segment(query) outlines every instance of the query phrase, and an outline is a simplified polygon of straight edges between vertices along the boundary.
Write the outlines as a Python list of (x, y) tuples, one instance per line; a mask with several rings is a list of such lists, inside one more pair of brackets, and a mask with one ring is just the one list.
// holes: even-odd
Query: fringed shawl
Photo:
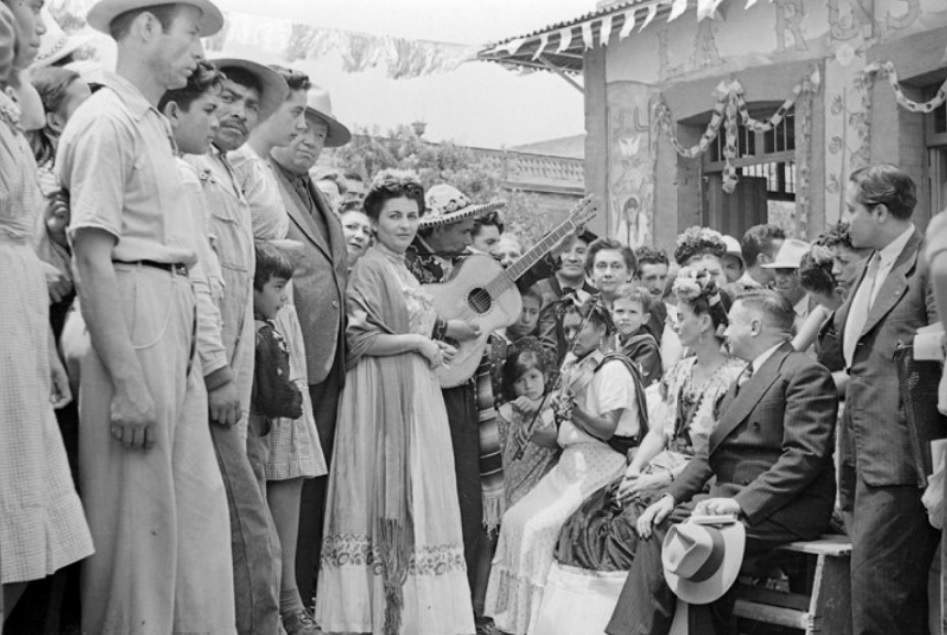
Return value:
[(367, 355), (367, 351), (379, 335), (396, 335), (410, 333), (410, 320), (401, 282), (394, 274), (386, 256), (375, 246), (361, 258), (352, 271), (347, 288), (348, 340), (347, 368), (369, 363), (377, 374), (378, 385), (383, 387), (374, 406), (374, 419), (378, 427), (373, 465), (365, 467), (375, 470), (372, 522), (368, 530), (371, 542), (377, 549), (382, 571), (386, 602), (384, 633), (394, 635), (400, 631), (403, 602), (403, 589), (414, 548), (413, 520), (411, 516), (410, 447), (409, 425), (413, 416), (412, 405), (414, 382), (411, 365), (406, 354), (379, 357)]

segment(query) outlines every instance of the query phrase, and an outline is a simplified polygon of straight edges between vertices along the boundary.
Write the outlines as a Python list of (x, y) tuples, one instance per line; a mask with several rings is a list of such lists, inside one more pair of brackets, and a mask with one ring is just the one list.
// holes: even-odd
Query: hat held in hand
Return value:
[(721, 598), (734, 583), (741, 568), (745, 545), (745, 529), (742, 523), (721, 518), (726, 524), (707, 524), (688, 521), (672, 526), (665, 537), (662, 550), (662, 562), (666, 581), (677, 597), (690, 604), (700, 605), (711, 603)]

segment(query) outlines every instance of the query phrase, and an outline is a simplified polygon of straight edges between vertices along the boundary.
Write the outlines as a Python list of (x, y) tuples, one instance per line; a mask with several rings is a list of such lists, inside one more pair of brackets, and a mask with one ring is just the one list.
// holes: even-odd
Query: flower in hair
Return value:
[(707, 254), (720, 258), (726, 255), (727, 249), (721, 233), (706, 227), (693, 226), (688, 228), (677, 238), (674, 259), (682, 266), (695, 257)]

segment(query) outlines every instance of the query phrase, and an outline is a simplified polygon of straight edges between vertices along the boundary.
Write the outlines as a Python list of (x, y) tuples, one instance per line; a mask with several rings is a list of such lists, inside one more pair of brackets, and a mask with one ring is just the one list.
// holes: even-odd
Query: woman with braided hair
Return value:
[(696, 354), (679, 362), (665, 374), (662, 381), (647, 390), (649, 429), (623, 475), (589, 497), (565, 524), (559, 536), (554, 562), (547, 582), (537, 630), (545, 635), (602, 633), (613, 611), (636, 551), (638, 538), (635, 527), (640, 512), (683, 471), (691, 457), (707, 445), (710, 434), (715, 426), (717, 405), (744, 368), (743, 363), (721, 352), (722, 334), (728, 323), (727, 312), (729, 302), (720, 294), (715, 280), (707, 274), (685, 267), (677, 275), (673, 289), (678, 301), (678, 330), (683, 344)]
[(627, 451), (636, 445), (647, 428), (643, 407), (644, 395), (637, 369), (623, 356), (605, 354), (606, 340), (614, 329), (609, 313), (599, 301), (591, 299), (585, 304), (567, 303), (562, 327), (572, 346), (563, 363), (560, 388), (552, 397), (558, 426), (557, 443), (563, 448), (557, 464), (525, 495), (507, 510), (502, 519), (499, 540), (487, 591), (485, 614), (492, 617), (500, 630), (515, 635), (542, 632), (535, 624), (559, 532), (563, 524), (590, 494), (621, 474)]

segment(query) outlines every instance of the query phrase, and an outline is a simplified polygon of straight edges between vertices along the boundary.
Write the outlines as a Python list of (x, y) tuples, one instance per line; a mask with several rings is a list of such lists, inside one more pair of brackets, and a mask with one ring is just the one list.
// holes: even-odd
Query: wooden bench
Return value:
[(827, 535), (818, 540), (792, 543), (777, 549), (778, 554), (802, 554), (805, 564), (803, 587), (794, 591), (747, 585), (744, 577), (737, 582), (737, 598), (733, 615), (739, 619), (804, 631), (806, 635), (822, 633), (830, 635), (848, 635), (852, 633), (851, 612), (850, 557), (852, 548), (848, 537), (839, 535)]

